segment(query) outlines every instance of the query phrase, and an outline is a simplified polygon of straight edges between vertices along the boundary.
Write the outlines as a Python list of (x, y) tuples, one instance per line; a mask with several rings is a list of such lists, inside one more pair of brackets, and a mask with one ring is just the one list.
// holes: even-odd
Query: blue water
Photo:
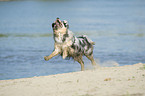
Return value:
[[(54, 20), (58, 17), (63, 20), (65, 19), (69, 22), (70, 28), (74, 33), (76, 35), (86, 34), (96, 43), (94, 47), (94, 57), (97, 63), (101, 65), (106, 64), (109, 66), (113, 63), (119, 64), (120, 66), (125, 65), (131, 65), (137, 63), (145, 63), (145, 4), (145, 0), (18, 0), (14, 1), (0, 2), (0, 80), (22, 78), (55, 74), (71, 72), (80, 71), (80, 65), (72, 60), (62, 60), (62, 58), (58, 56), (54, 57), (49, 61), (44, 61), (43, 57), (50, 54), (53, 50), (54, 43), (51, 25)], [(84, 56), (85, 67), (91, 66), (90, 62)]]

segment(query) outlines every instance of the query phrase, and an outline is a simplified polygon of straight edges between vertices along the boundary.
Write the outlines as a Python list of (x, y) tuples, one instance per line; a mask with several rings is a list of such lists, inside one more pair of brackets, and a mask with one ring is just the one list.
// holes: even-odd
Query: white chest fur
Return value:
[(63, 33), (64, 32), (59, 32), (55, 33), (54, 38), (55, 42), (58, 43), (62, 43), (60, 44), (65, 43), (66, 43), (70, 41), (71, 40), (72, 42), (73, 34), (72, 32), (68, 30), (67, 32)]

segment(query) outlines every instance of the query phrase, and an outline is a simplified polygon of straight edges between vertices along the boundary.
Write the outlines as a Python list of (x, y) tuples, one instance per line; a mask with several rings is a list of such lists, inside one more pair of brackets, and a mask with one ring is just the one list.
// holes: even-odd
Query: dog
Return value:
[(81, 71), (84, 71), (84, 64), (82, 56), (84, 55), (85, 56), (90, 60), (93, 66), (96, 66), (96, 63), (93, 57), (93, 46), (95, 43), (85, 35), (84, 35), (77, 37), (73, 35), (72, 31), (69, 30), (69, 25), (67, 21), (66, 20), (62, 21), (58, 18), (56, 18), (56, 21), (53, 23), (52, 23), (54, 42), (55, 41), (54, 47), (54, 51), (49, 56), (45, 56), (44, 59), (47, 61), (53, 57), (60, 54), (61, 55), (63, 59), (72, 57), (73, 59), (79, 63), (80, 63), (81, 67)]

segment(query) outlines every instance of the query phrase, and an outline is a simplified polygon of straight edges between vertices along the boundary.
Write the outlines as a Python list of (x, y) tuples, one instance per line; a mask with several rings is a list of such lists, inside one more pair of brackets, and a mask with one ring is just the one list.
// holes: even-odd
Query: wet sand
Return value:
[(122, 66), (118, 67), (101, 67), (97, 69), (93, 70), (88, 70), (84, 71), (60, 74), (47, 76), (34, 77), (30, 78), (26, 78), (10, 80), (1, 80), (0, 83), (0, 96), (145, 96), (145, 64), (139, 63), (138, 64)]

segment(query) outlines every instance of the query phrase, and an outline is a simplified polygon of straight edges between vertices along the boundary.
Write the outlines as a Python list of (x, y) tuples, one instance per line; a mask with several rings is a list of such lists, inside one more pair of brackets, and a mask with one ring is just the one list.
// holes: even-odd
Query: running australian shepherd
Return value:
[(44, 59), (47, 60), (48, 60), (55, 56), (60, 54), (62, 57), (64, 59), (68, 57), (70, 58), (71, 57), (76, 61), (80, 63), (81, 67), (81, 71), (84, 71), (84, 63), (82, 57), (84, 55), (90, 60), (91, 60), (93, 66), (96, 66), (96, 63), (93, 57), (93, 48), (94, 42), (91, 40), (85, 35), (84, 35), (77, 37), (73, 35), (72, 31), (69, 30), (69, 26), (67, 21), (66, 20), (62, 21), (61, 21), (58, 17), (54, 23), (52, 23), (52, 24), (54, 40), (55, 42), (54, 47), (54, 51), (49, 56), (45, 56)]

